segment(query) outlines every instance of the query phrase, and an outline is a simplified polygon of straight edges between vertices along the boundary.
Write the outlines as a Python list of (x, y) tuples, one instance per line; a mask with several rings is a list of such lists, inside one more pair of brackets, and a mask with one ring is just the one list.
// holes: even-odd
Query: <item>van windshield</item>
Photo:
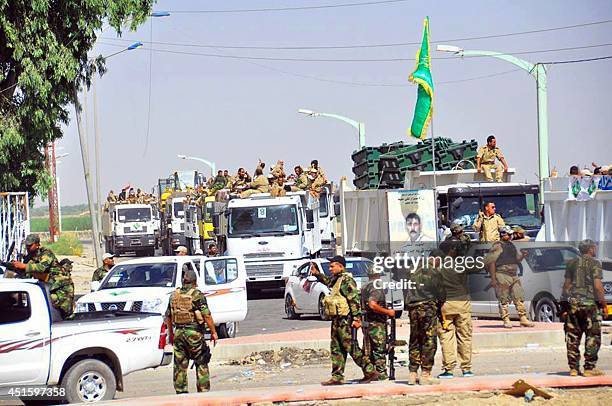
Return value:
[(247, 207), (231, 208), (229, 216), (229, 230), (228, 235), (233, 237), (248, 236), (277, 235), (292, 235), (298, 233), (298, 228), (297, 209), (295, 205), (288, 204), (281, 205), (254, 207)]
[(174, 287), (177, 263), (157, 263), (155, 264), (132, 264), (124, 265), (120, 264), (113, 267), (109, 274), (102, 284), (99, 289), (107, 289), (137, 287)]
[(151, 209), (148, 207), (143, 207), (137, 208), (131, 207), (133, 208), (122, 208), (118, 209), (118, 222), (146, 222), (151, 220)]

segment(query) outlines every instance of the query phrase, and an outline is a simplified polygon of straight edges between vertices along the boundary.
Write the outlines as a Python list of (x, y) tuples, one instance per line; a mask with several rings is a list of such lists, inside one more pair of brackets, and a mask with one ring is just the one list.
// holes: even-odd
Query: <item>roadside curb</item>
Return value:
[[(496, 349), (520, 348), (527, 347), (531, 348), (555, 346), (560, 347), (565, 345), (564, 331), (560, 330), (545, 330), (543, 331), (521, 331), (502, 333), (495, 332), (485, 333), (475, 333), (472, 339), (473, 351)], [(244, 358), (252, 353), (271, 350), (278, 351), (284, 347), (303, 349), (330, 349), (330, 339), (272, 341), (265, 335), (261, 335), (261, 342), (241, 343), (230, 343), (226, 344), (222, 342), (212, 350), (213, 360), (217, 362), (222, 362)]]
[(357, 398), (373, 396), (389, 396), (417, 394), (454, 393), (458, 392), (504, 390), (511, 388), (513, 383), (521, 379), (536, 387), (547, 388), (556, 388), (604, 386), (612, 386), (612, 375), (587, 378), (555, 374), (524, 374), (522, 375), (502, 375), (471, 378), (458, 378), (443, 385), (425, 385), (408, 386), (405, 381), (381, 382), (364, 385), (350, 384), (332, 387), (326, 387), (318, 385), (284, 386), (252, 389), (241, 391), (224, 391), (193, 394), (163, 396), (132, 399), (123, 399), (104, 403), (112, 404), (137, 405), (234, 405), (259, 403), (309, 401)]

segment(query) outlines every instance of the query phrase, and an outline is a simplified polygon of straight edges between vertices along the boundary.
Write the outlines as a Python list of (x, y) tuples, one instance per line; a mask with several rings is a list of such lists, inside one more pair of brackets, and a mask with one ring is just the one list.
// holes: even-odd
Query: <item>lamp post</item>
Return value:
[(180, 154), (176, 155), (179, 159), (188, 160), (193, 160), (201, 162), (205, 164), (211, 168), (211, 178), (214, 178), (216, 170), (216, 166), (215, 162), (209, 161), (203, 158), (188, 156)]
[(545, 178), (549, 177), (549, 160), (548, 137), (547, 95), (547, 79), (545, 65), (541, 63), (534, 64), (511, 55), (499, 52), (478, 50), (465, 50), (459, 47), (450, 45), (438, 45), (437, 50), (443, 52), (449, 52), (459, 56), (486, 56), (500, 59), (513, 64), (526, 71), (536, 80), (537, 94), (538, 137), (539, 163), (539, 197), (540, 205), (544, 205), (544, 195), (543, 191)]
[(311, 110), (303, 109), (299, 109), (298, 113), (304, 114), (310, 117), (319, 117), (317, 116), (325, 117), (334, 118), (349, 124), (354, 127), (358, 131), (358, 135), (359, 149), (365, 148), (365, 123), (356, 121), (352, 119), (339, 115), (331, 113), (325, 113), (315, 112)]

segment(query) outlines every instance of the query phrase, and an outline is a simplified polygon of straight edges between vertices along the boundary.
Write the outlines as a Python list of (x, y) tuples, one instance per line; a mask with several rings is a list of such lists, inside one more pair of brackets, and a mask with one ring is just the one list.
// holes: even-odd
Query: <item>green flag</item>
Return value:
[(431, 119), (433, 112), (433, 100), (434, 88), (433, 79), (431, 73), (431, 64), (429, 39), (430, 35), (429, 28), (429, 16), (424, 19), (424, 26), (422, 43), (416, 58), (417, 64), (415, 71), (410, 75), (409, 80), (418, 85), (417, 99), (412, 124), (410, 130), (410, 135), (423, 140), (426, 136), (427, 127)]

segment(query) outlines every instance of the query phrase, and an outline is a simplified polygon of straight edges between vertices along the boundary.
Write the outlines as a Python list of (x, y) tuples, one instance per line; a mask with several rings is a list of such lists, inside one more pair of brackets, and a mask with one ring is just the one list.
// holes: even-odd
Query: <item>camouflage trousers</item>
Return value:
[(347, 317), (337, 317), (332, 319), (331, 330), (331, 339), (330, 348), (332, 367), (332, 378), (336, 380), (342, 380), (344, 377), (344, 371), (348, 353), (362, 370), (366, 374), (372, 373), (375, 369), (370, 360), (365, 355), (361, 348), (357, 345), (353, 352), (351, 340), (352, 336), (351, 331), (351, 319)]
[[(190, 328), (176, 328), (174, 335), (174, 378), (173, 376), (174, 387), (177, 394), (188, 392), (188, 378), (187, 373), (189, 364), (189, 360), (194, 360), (199, 356), (202, 350), (204, 342), (204, 334), (197, 330)], [(196, 384), (198, 392), (210, 391), (210, 376), (208, 364), (202, 365), (196, 364)]]
[(70, 275), (58, 275), (49, 280), (49, 285), (50, 299), (52, 306), (60, 312), (62, 319), (66, 319), (73, 313), (74, 293), (74, 285)]
[(423, 372), (430, 372), (433, 368), (435, 355), (437, 348), (436, 325), (437, 327), (437, 312), (436, 303), (432, 301), (429, 301), (416, 304), (408, 305), (410, 324), (409, 353), (409, 368), (410, 372), (417, 372), (420, 367)]
[(567, 314), (564, 325), (568, 362), (569, 368), (578, 370), (580, 361), (580, 351), (579, 347), (582, 335), (585, 334), (584, 369), (587, 370), (594, 369), (598, 359), (598, 354), (601, 344), (601, 328), (602, 316), (597, 306), (578, 306)]
[(369, 357), (376, 370), (379, 374), (379, 379), (388, 379), (386, 364), (386, 358), (387, 354), (386, 351), (387, 329), (386, 323), (378, 321), (371, 321), (366, 329), (367, 337), (364, 337), (364, 351), (368, 352), (365, 348), (369, 346)]
[(514, 303), (519, 316), (527, 316), (526, 309), (524, 303), (524, 293), (520, 279), (516, 276), (512, 276), (508, 274), (497, 272), (496, 275), (496, 279), (498, 284), (498, 288), (496, 292), (499, 302), (500, 315), (503, 320), (509, 319), (509, 313), (508, 309), (510, 302)]

